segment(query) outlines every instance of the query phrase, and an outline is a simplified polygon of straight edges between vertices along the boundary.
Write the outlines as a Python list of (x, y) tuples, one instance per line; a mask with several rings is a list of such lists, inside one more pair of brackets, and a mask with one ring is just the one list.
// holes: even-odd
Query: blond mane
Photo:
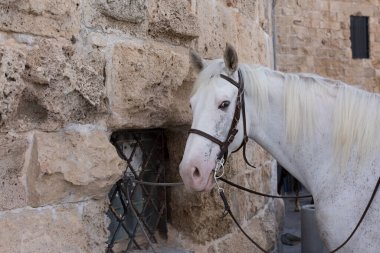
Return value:
[(379, 135), (380, 133), (380, 96), (351, 86), (339, 81), (333, 80), (310, 74), (284, 74), (285, 82), (285, 103), (286, 133), (289, 140), (296, 141), (300, 138), (311, 138), (315, 130), (315, 113), (318, 103), (316, 100), (317, 95), (326, 96), (331, 93), (336, 97), (333, 110), (333, 147), (336, 164), (340, 167), (345, 167), (351, 155), (356, 155), (354, 161), (361, 162), (370, 157), (374, 150), (379, 149), (380, 141)]
[[(347, 162), (354, 151), (359, 161), (368, 158), (380, 145), (380, 96), (374, 93), (370, 93), (339, 81), (333, 80), (310, 74), (288, 74), (277, 72), (261, 66), (253, 65), (240, 64), (239, 67), (242, 72), (245, 83), (246, 94), (252, 97), (254, 102), (254, 107), (257, 111), (260, 121), (265, 122), (267, 115), (267, 109), (269, 104), (268, 91), (268, 75), (279, 74), (284, 81), (284, 96), (285, 130), (287, 138), (291, 143), (296, 143), (303, 139), (310, 139), (316, 130), (316, 124), (315, 113), (318, 106), (317, 95), (322, 96), (327, 96), (332, 93), (336, 97), (333, 115), (334, 120), (333, 125), (333, 148), (336, 161), (342, 164)], [(193, 94), (204, 85), (210, 83), (210, 79), (217, 77), (223, 72), (224, 64), (222, 60), (214, 60), (201, 72), (194, 86)]]

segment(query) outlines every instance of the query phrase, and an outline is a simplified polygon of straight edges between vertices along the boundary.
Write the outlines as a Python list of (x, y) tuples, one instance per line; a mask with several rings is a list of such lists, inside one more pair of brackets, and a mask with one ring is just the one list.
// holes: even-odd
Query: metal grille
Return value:
[(166, 238), (167, 229), (166, 187), (149, 186), (134, 183), (134, 179), (143, 181), (154, 182), (165, 182), (165, 148), (164, 135), (162, 130), (141, 130), (139, 131), (119, 131), (112, 134), (111, 141), (115, 146), (120, 156), (128, 162), (127, 167), (122, 179), (117, 182), (109, 194), (110, 202), (108, 214), (111, 220), (110, 229), (110, 236), (106, 253), (127, 252), (133, 250), (144, 250), (152, 248), (152, 244), (157, 242), (155, 232), (157, 231)]

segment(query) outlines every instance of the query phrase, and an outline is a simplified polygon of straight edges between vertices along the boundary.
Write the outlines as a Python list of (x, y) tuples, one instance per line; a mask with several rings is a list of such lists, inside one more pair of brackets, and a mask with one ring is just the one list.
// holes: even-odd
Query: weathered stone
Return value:
[(244, 63), (249, 63), (260, 64), (268, 66), (272, 66), (271, 65), (272, 60), (270, 56), (272, 53), (272, 47), (271, 42), (268, 38), (267, 34), (256, 32), (262, 29), (260, 23), (255, 22), (249, 18), (241, 17), (237, 21), (237, 38), (236, 45), (239, 55), (239, 60)]
[[(188, 192), (182, 188), (181, 188), (171, 190), (171, 200), (170, 207), (172, 211), (171, 220), (172, 225), (188, 238), (197, 243), (203, 244), (207, 241), (214, 240), (223, 236), (230, 232), (232, 224), (230, 219), (221, 219), (221, 215), (223, 214), (223, 205), (216, 190), (214, 190), (208, 193), (198, 193)], [(229, 191), (226, 191), (226, 195), (229, 196)]]
[(102, 199), (98, 201), (87, 201), (83, 206), (82, 217), (81, 221), (83, 224), (84, 230), (87, 238), (86, 242), (89, 248), (89, 252), (93, 253), (98, 252), (103, 252), (106, 247), (106, 242), (108, 241), (109, 233), (108, 228), (109, 224), (109, 220), (105, 213), (109, 210), (109, 202)]
[(79, 131), (70, 130), (62, 132), (50, 133), (37, 132), (34, 134), (33, 147), (31, 153), (31, 158), (27, 170), (28, 203), (34, 207), (54, 203), (79, 201), (91, 197), (104, 197), (108, 192), (112, 186), (120, 177), (125, 165), (109, 141), (106, 133), (99, 130), (91, 129), (91, 126), (75, 126), (72, 128)]
[(146, 17), (146, 0), (136, 0), (132, 1), (128, 0), (117, 0), (111, 1), (101, 0), (99, 4), (103, 14), (120, 21), (124, 21), (134, 23), (141, 23)]
[[(251, 16), (247, 16), (238, 14), (235, 9), (226, 7), (225, 5), (218, 2), (202, 1), (197, 4), (197, 11), (200, 25), (200, 34), (197, 45), (197, 51), (207, 58), (220, 58), (225, 46), (226, 42), (232, 43), (236, 48), (238, 52), (240, 62), (247, 63), (253, 63), (267, 65), (271, 65), (271, 58), (267, 56), (271, 54), (271, 41), (268, 40), (268, 36), (263, 32), (263, 26), (269, 32), (269, 24), (264, 24), (265, 14), (259, 19), (252, 19)], [(256, 7), (260, 6), (262, 13), (265, 9), (265, 4), (260, 4)], [(256, 1), (253, 5), (257, 4)]]
[[(20, 45), (21, 59), (12, 56), (13, 62), (10, 68), (20, 67), (17, 73), (20, 77), (8, 77), (12, 85), (6, 84), (6, 78), (1, 83), (10, 87), (13, 91), (1, 104), (6, 104), (0, 107), (5, 109), (4, 118), (9, 118), (7, 114), (12, 113), (13, 117), (3, 124), (3, 130), (16, 129), (26, 131), (35, 128), (52, 131), (61, 127), (67, 122), (79, 122), (86, 123), (94, 120), (99, 114), (108, 112), (104, 82), (104, 72), (105, 60), (98, 50), (90, 50), (83, 48), (77, 51), (69, 41), (62, 39), (53, 40), (49, 39), (32, 38), (27, 45)], [(4, 71), (8, 71), (10, 67), (4, 62)], [(9, 44), (17, 38), (8, 38)], [(13, 74), (4, 73), (8, 76)]]
[[(234, 10), (214, 1), (199, 1), (197, 5), (197, 12), (200, 24), (202, 24), (200, 27), (200, 35), (197, 42), (197, 50), (203, 57), (208, 58), (220, 58), (223, 51), (225, 47), (226, 42), (228, 42), (235, 45), (238, 39), (237, 37), (236, 16), (237, 14)], [(228, 38), (228, 41), (225, 40)]]
[[(6, 211), (0, 212), (0, 225), (1, 229), (0, 238), (0, 252), (24, 252), (37, 253), (66, 252), (79, 253), (104, 252), (107, 236), (105, 232), (107, 225), (104, 212), (104, 201), (91, 201), (86, 203), (68, 204), (38, 208), (32, 208), (28, 207), (11, 211)], [(90, 231), (91, 228), (97, 229), (94, 231)], [(95, 231), (99, 234), (94, 237)]]
[(156, 3), (150, 12), (150, 18), (151, 16), (148, 33), (154, 37), (162, 35), (171, 36), (187, 39), (191, 39), (195, 38), (199, 36), (199, 25), (198, 20), (195, 14), (191, 10), (191, 5), (189, 1), (183, 0), (156, 0)]
[(25, 64), (25, 55), (19, 50), (11, 48), (12, 47), (2, 46), (0, 49), (0, 115), (0, 126), (3, 124), (15, 115), (18, 103), (22, 93), (25, 87), (25, 83), (23, 81), (21, 77)]
[[(189, 71), (188, 47), (194, 48), (205, 58), (221, 57), (227, 41), (234, 44), (238, 51), (240, 62), (270, 64), (271, 52), (271, 26), (268, 8), (271, 2), (266, 0), (219, 0), (215, 1), (165, 0), (68, 0), (3, 0), (0, 4), (0, 133), (0, 193), (0, 252), (104, 252), (107, 233), (106, 202), (90, 200), (104, 197), (124, 168), (104, 129), (167, 127), (169, 163), (168, 181), (179, 181), (178, 167), (191, 121), (191, 112), (188, 101), (195, 77), (194, 71)], [(180, 187), (169, 190), (169, 234), (175, 230), (174, 237), (167, 245), (177, 245), (196, 252), (223, 252), (223, 246), (227, 252), (236, 251), (222, 245), (222, 241), (231, 240), (239, 233), (228, 218), (221, 219), (223, 204), (215, 191), (208, 193), (191, 193)], [(254, 144), (249, 144), (248, 159), (258, 166), (256, 170), (245, 166), (240, 152), (231, 156), (226, 167), (227, 177), (248, 187), (266, 192), (270, 190), (270, 157)], [(264, 225), (250, 222), (272, 212), (271, 201), (241, 193), (226, 186), (226, 192), (233, 211), (244, 226), (252, 223), (251, 231), (260, 229)], [(286, 44), (291, 40), (285, 34), (305, 32), (307, 28), (289, 23), (281, 34)], [(328, 17), (312, 10), (306, 24), (320, 28), (316, 17)], [(321, 46), (306, 37), (300, 36), (307, 48)], [(346, 22), (340, 36), (349, 37), (349, 27)], [(341, 46), (328, 38), (332, 32), (325, 31), (323, 39)], [(287, 45), (288, 52), (303, 52)], [(332, 22), (345, 22), (330, 14)], [(275, 220), (270, 217), (264, 221), (273, 225)], [(295, 0), (283, 2), (290, 8)], [(326, 57), (331, 57), (332, 52), (326, 51)], [(33, 209), (27, 206), (44, 206)], [(317, 55), (312, 50), (308, 56)], [(317, 36), (317, 29), (311, 33)], [(300, 13), (298, 9), (291, 13)]]
[(16, 134), (0, 134), (0, 193), (0, 211), (18, 208), (22, 207), (26, 205), (26, 193), (22, 178), (25, 156), (28, 146), (28, 142), (25, 136), (21, 136)]
[(239, 12), (240, 13), (249, 17), (258, 16), (256, 15), (260, 15), (263, 13), (258, 13), (257, 6), (258, 2), (260, 2), (261, 1), (253, 0), (223, 0), (224, 3), (225, 1), (226, 6), (230, 7), (237, 8)]
[[(117, 0), (113, 1), (101, 0), (88, 0), (81, 2), (82, 15), (81, 22), (86, 28), (90, 28), (86, 32), (90, 30), (110, 35), (117, 40), (127, 35), (134, 37), (142, 38), (146, 37), (148, 28), (147, 7), (153, 1), (139, 0), (135, 0), (131, 1), (127, 0)], [(141, 13), (135, 12), (141, 8)]]
[(189, 70), (189, 63), (187, 51), (179, 51), (173, 48), (156, 43), (122, 43), (115, 45), (112, 58), (112, 65), (106, 68), (110, 71), (106, 74), (111, 78), (107, 81), (107, 87), (111, 110), (113, 114), (113, 118), (112, 127), (145, 127), (160, 126), (173, 119), (176, 115), (171, 114), (175, 101), (173, 94), (177, 89), (181, 89), (181, 86)]
[[(84, 48), (81, 49), (79, 53), (76, 53), (74, 47), (69, 43), (62, 41), (59, 43), (48, 40), (38, 40), (38, 43), (34, 49), (28, 52), (27, 61), (27, 70), (24, 76), (25, 79), (33, 83), (50, 85), (50, 87), (59, 86), (60, 92), (69, 93), (74, 91), (78, 91), (82, 97), (88, 101), (91, 105), (100, 107), (105, 96), (104, 79), (103, 74), (105, 61), (96, 49), (89, 51)], [(64, 79), (69, 79), (68, 83), (64, 83)]]
[[(276, 228), (274, 224), (275, 217), (269, 212), (265, 214), (255, 217), (247, 222), (243, 227), (243, 228), (258, 244), (269, 252), (274, 248), (274, 246), (276, 235)], [(236, 232), (231, 235), (227, 238), (216, 245), (217, 249), (217, 252), (263, 252), (257, 248), (239, 231), (235, 230)]]
[(10, 31), (20, 33), (25, 33), (50, 37), (64, 37), (70, 39), (71, 37), (79, 32), (80, 20), (79, 10), (80, 0), (56, 0), (52, 1), (42, 0), (35, 1), (29, 0), (22, 0), (20, 1), (2, 1), (0, 4), (0, 29), (4, 31)]

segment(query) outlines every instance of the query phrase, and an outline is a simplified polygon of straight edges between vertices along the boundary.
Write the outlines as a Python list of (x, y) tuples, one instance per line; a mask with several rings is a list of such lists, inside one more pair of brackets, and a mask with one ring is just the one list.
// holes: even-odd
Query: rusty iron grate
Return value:
[(109, 228), (110, 234), (106, 253), (127, 252), (138, 250), (148, 250), (152, 247), (152, 243), (157, 243), (156, 232), (165, 237), (167, 236), (167, 217), (166, 194), (166, 187), (149, 186), (133, 183), (134, 179), (143, 181), (154, 182), (165, 182), (165, 168), (166, 162), (165, 143), (164, 132), (160, 128), (159, 130), (146, 130), (118, 131), (113, 133), (111, 137), (111, 142), (116, 148), (120, 156), (127, 161), (127, 167), (122, 178), (115, 185), (109, 193), (110, 205), (107, 213), (111, 220)]

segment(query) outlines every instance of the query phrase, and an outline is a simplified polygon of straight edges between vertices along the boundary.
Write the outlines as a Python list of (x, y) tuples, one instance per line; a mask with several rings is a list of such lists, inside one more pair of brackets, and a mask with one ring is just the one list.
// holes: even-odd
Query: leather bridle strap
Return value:
[(248, 141), (246, 126), (245, 103), (244, 98), (244, 80), (242, 74), (240, 70), (238, 70), (239, 81), (237, 83), (235, 80), (228, 76), (221, 74), (220, 77), (231, 83), (233, 85), (238, 88), (238, 92), (236, 102), (235, 110), (232, 122), (225, 141), (223, 142), (215, 137), (207, 133), (197, 129), (190, 129), (189, 133), (197, 134), (219, 145), (220, 151), (217, 157), (218, 161), (224, 158), (225, 161), (227, 158), (229, 145), (232, 143), (238, 131), (237, 126), (240, 119), (241, 113), (243, 117), (243, 123), (244, 135), (242, 143), (237, 150), (233, 151), (234, 152), (238, 151), (243, 146), (243, 156), (245, 161), (250, 167), (255, 167), (249, 163), (246, 157), (246, 144)]
[(249, 138), (248, 138), (246, 126), (246, 121), (245, 106), (244, 95), (242, 98), (242, 110), (243, 124), (243, 128), (244, 134), (243, 141), (241, 145), (235, 152), (238, 151), (243, 145), (243, 156), (244, 160), (248, 166), (249, 165), (250, 167), (257, 168), (249, 162), (246, 156), (246, 145), (248, 141)]
[(207, 139), (208, 139), (217, 144), (221, 147), (223, 146), (224, 142), (223, 142), (216, 138), (204, 132), (197, 129), (191, 129), (187, 132), (197, 134)]

